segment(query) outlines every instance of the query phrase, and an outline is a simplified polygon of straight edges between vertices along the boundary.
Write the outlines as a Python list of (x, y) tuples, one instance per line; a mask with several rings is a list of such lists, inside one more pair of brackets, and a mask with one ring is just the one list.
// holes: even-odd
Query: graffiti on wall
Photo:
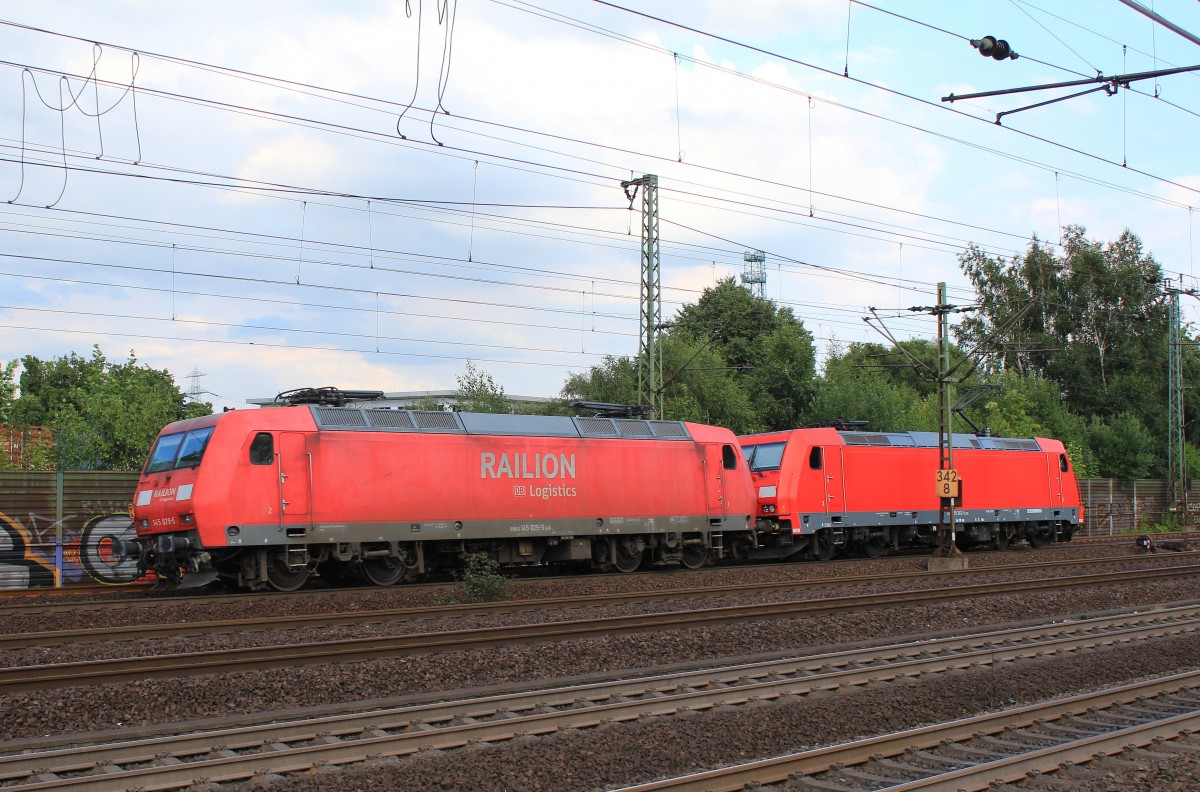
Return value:
[(69, 515), (58, 521), (32, 512), (22, 519), (0, 512), (0, 588), (54, 587), (60, 579), (63, 586), (82, 583), (98, 583), (112, 585), (127, 585), (137, 581), (139, 577), (136, 559), (119, 560), (112, 553), (113, 539), (134, 534), (131, 520), (126, 512), (87, 515)]

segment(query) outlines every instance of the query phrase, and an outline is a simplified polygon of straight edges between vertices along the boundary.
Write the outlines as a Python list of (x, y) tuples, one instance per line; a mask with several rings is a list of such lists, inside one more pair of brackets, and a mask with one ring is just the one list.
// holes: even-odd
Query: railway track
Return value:
[[(1064, 566), (1083, 568), (1130, 563), (1143, 564), (1158, 560), (1155, 556), (1136, 556), (1076, 560), (1072, 562), (1043, 562), (939, 572), (923, 572), (786, 581), (564, 597), (330, 613), (121, 626), (35, 632), (13, 632), (0, 635), (0, 649), (23, 649), (36, 647), (99, 642), (141, 640), (287, 629), (300, 629), (484, 616), (505, 613), (624, 606), (666, 601), (679, 601), (782, 592), (942, 580), (1019, 571), (1062, 570)], [(1200, 556), (1195, 552), (1169, 556), (1174, 560)]]
[[(365, 594), (386, 593), (390, 589), (371, 586), (353, 587), (316, 587), (288, 593), (269, 591), (222, 594), (218, 593), (186, 594), (155, 589), (152, 585), (133, 584), (129, 585), (86, 585), (52, 589), (0, 590), (0, 615), (33, 615), (68, 612), (116, 610), (228, 603), (242, 605), (291, 598), (319, 600), (348, 594), (357, 590)], [(1074, 545), (1131, 545), (1136, 537), (1122, 537), (1081, 537), (1068, 545), (1056, 545), (1039, 550), (1039, 554), (1052, 554), (1055, 549), (1069, 549)], [(654, 570), (621, 575), (620, 579), (627, 580), (645, 576), (657, 579), (673, 575), (690, 578), (731, 568), (722, 566), (699, 571), (691, 570)], [(455, 583), (453, 579), (401, 586), (394, 589), (409, 592), (425, 590), (438, 592)], [(868, 559), (857, 557), (824, 562), (819, 566), (831, 569), (842, 563), (857, 563)], [(554, 576), (559, 581), (575, 579), (593, 581), (598, 577), (594, 574)], [(1156, 535), (1156, 539), (1166, 538), (1197, 539), (1200, 534)], [(884, 556), (881, 560), (914, 558), (918, 556), (908, 553)], [(102, 598), (81, 600), (76, 596), (103, 593)], [(540, 575), (517, 576), (518, 581), (537, 580)], [(1083, 559), (1042, 563), (1075, 563), (1088, 561)], [(1125, 556), (1122, 560), (1154, 557), (1148, 554), (1144, 556)], [(926, 556), (928, 551), (922, 551), (919, 556)]]
[(1194, 754), (1200, 747), (1189, 735), (1200, 726), (1200, 672), (1190, 672), (994, 713), (711, 771), (626, 787), (613, 792), (733, 792), (753, 783), (758, 790), (785, 783), (788, 790), (905, 790), (986, 790), (996, 783), (1019, 781), (1032, 772), (1048, 772), (1064, 765), (1090, 761), (1097, 756), (1155, 744), (1154, 752), (1172, 751), (1159, 741), (1188, 737), (1175, 751)]
[(1172, 567), (1035, 579), (1026, 581), (1004, 581), (908, 591), (899, 599), (893, 592), (618, 616), (436, 632), (430, 632), (257, 647), (0, 668), (0, 694), (39, 689), (104, 684), (146, 678), (179, 677), (331, 663), (356, 662), (384, 658), (450, 652), (677, 629), (834, 614), (841, 612), (920, 606), (970, 598), (1190, 577), (1200, 573), (1200, 565), (1189, 564)]
[(143, 727), (120, 735), (72, 735), (14, 742), (0, 758), (0, 784), (6, 790), (86, 789), (90, 792), (129, 789), (173, 789), (197, 783), (237, 781), (266, 773), (289, 773), (432, 749), (440, 750), (644, 718), (816, 694), (852, 686), (890, 682), (985, 665), (1010, 663), (1051, 654), (1078, 652), (1116, 644), (1200, 632), (1200, 604), (1148, 613), (1115, 614), (1063, 623), (1035, 625), (865, 647), (801, 657), (787, 657), (644, 676), (356, 711), (310, 713), (294, 719), (232, 724), (233, 719), (184, 730), (165, 726)]

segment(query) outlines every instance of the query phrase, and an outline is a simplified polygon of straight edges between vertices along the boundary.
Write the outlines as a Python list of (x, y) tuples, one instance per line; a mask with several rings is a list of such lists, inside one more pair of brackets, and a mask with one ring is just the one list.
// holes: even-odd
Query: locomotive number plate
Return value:
[(936, 471), (936, 483), (937, 497), (942, 498), (957, 498), (960, 494), (960, 487), (961, 483), (956, 469), (940, 469)]

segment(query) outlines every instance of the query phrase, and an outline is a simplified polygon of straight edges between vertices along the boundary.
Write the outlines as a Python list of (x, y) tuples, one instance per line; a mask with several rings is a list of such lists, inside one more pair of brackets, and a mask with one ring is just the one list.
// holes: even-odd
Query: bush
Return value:
[(465, 601), (473, 603), (495, 601), (507, 598), (507, 582), (499, 573), (500, 563), (484, 552), (463, 554), (464, 568), (462, 575), (462, 585)]

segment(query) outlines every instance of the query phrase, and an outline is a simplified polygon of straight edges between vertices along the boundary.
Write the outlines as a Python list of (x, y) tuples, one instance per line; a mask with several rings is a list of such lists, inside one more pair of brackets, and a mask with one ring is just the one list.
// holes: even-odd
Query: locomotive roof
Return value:
[(333, 407), (312, 405), (309, 409), (318, 428), (327, 431), (411, 432), (428, 433), (511, 436), (621, 438), (629, 439), (692, 440), (688, 426), (681, 421), (503, 414), (404, 410), (366, 407)]
[[(939, 447), (939, 436), (937, 432), (916, 431), (904, 432), (872, 432), (837, 430), (830, 427), (789, 430), (740, 437), (741, 441), (752, 440), (756, 443), (785, 441), (796, 435), (821, 435), (824, 443), (832, 443), (835, 436), (848, 446), (900, 447), (918, 448)], [(957, 449), (1003, 450), (1010, 451), (1043, 451), (1042, 443), (1036, 438), (1007, 438), (960, 433), (954, 433), (952, 437), (953, 447)]]
[[(838, 433), (847, 445), (859, 445), (905, 447), (939, 447), (939, 436), (937, 432), (862, 432), (839, 431)], [(956, 433), (952, 435), (952, 447), (999, 450), (1041, 451), (1037, 440), (1022, 438), (1002, 438), (962, 433)]]

